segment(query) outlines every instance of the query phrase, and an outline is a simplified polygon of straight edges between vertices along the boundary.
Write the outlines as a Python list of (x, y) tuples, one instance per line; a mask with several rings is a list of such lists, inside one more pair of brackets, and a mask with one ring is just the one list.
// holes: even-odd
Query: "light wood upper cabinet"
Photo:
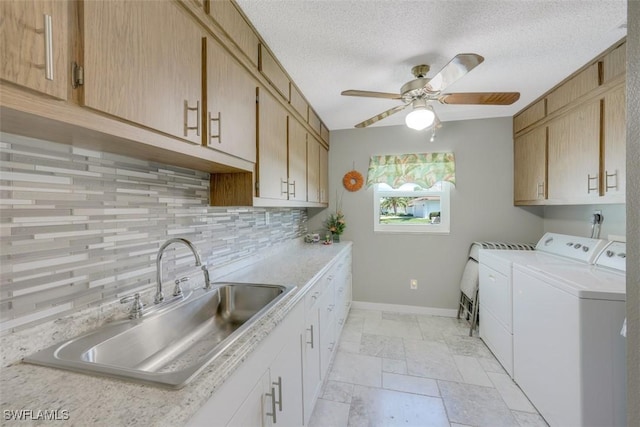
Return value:
[(322, 145), (320, 145), (320, 166), (319, 170), (320, 176), (320, 203), (329, 203), (328, 166), (328, 150)]
[(84, 53), (84, 105), (108, 114), (131, 121), (191, 142), (201, 144), (202, 136), (202, 31), (179, 4), (171, 1), (88, 1), (83, 3)]
[(546, 156), (547, 134), (546, 125), (535, 129), (530, 132), (515, 138), (514, 145), (514, 201), (516, 205), (538, 204), (542, 202), (546, 199)]
[(290, 82), (286, 74), (276, 60), (265, 46), (261, 44), (259, 52), (259, 69), (261, 72), (271, 84), (282, 96), (285, 100), (289, 101), (289, 86)]
[(321, 145), (319, 141), (317, 141), (315, 137), (309, 135), (307, 143), (308, 154), (307, 161), (308, 196), (308, 202), (320, 202), (320, 155)]
[(607, 54), (603, 59), (603, 83), (607, 83), (619, 76), (624, 75), (626, 71), (626, 43), (624, 43), (620, 46), (619, 46)]
[(600, 100), (595, 100), (578, 107), (567, 114), (548, 123), (548, 199), (572, 203), (593, 202), (598, 199), (600, 191), (599, 159), (600, 155)]
[(305, 128), (297, 121), (290, 116), (288, 119), (288, 165), (289, 167), (288, 178), (289, 191), (288, 200), (307, 201), (307, 133)]
[(271, 199), (287, 199), (288, 193), (288, 186), (287, 127), (287, 113), (283, 106), (271, 95), (265, 90), (260, 88), (258, 99), (258, 151), (257, 197)]
[(626, 144), (626, 107), (625, 86), (623, 85), (605, 95), (603, 105), (603, 130), (602, 189), (601, 194), (615, 202), (623, 203), (625, 199), (626, 181), (626, 158), (625, 154)]
[(522, 130), (545, 117), (546, 114), (545, 101), (546, 100), (542, 99), (528, 107), (520, 113), (514, 117), (514, 132), (518, 132)]
[(290, 103), (293, 108), (301, 115), (304, 121), (306, 121), (308, 117), (308, 104), (300, 92), (292, 82), (290, 85)]
[(567, 81), (550, 93), (547, 97), (547, 113), (550, 114), (574, 101), (582, 96), (587, 94), (595, 89), (599, 86), (599, 79), (598, 64), (594, 63)]
[(256, 159), (256, 94), (257, 84), (255, 80), (221, 45), (211, 38), (206, 38), (206, 98), (206, 107), (204, 145), (255, 163)]
[(67, 99), (70, 66), (68, 58), (68, 1), (50, 0), (30, 0), (14, 1), (2, 0), (0, 4), (0, 58), (0, 78), (19, 85), (63, 100)]
[(209, 15), (215, 20), (231, 39), (253, 64), (257, 66), (258, 60), (259, 38), (245, 19), (233, 3), (229, 0), (213, 0), (209, 2)]

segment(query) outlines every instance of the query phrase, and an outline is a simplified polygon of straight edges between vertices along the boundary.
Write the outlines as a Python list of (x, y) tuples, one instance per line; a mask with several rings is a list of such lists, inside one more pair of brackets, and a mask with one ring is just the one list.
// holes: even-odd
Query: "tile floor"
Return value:
[(311, 418), (310, 427), (383, 426), (439, 426), (454, 427), (547, 426), (544, 420), (478, 337), (469, 337), (467, 323), (454, 318), (352, 309), (345, 325), (336, 355)]

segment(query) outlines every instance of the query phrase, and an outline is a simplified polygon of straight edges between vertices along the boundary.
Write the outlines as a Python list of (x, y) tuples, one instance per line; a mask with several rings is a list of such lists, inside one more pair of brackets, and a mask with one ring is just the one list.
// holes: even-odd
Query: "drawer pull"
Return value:
[[(184, 136), (187, 138), (189, 131), (195, 130), (197, 136), (200, 136), (201, 130), (200, 105), (200, 101), (198, 100), (195, 107), (189, 107), (188, 100), (184, 100)], [(196, 126), (189, 126), (188, 122), (189, 116), (190, 111), (196, 111)]]
[[(278, 399), (276, 402), (279, 411), (282, 412), (282, 379), (279, 375), (277, 382), (272, 382), (272, 385), (277, 386), (278, 386)], [(274, 422), (275, 424), (275, 420), (274, 418)]]
[[(607, 191), (610, 189), (618, 189), (618, 178), (617, 180), (618, 171), (616, 171), (612, 174), (609, 174), (608, 171), (605, 171), (605, 191)], [(612, 177), (616, 177), (614, 185), (609, 185), (609, 178)]]
[(266, 393), (266, 397), (267, 396), (271, 398), (271, 413), (267, 412), (266, 415), (272, 417), (272, 421), (275, 425), (277, 423), (276, 410), (276, 406), (275, 389), (273, 386), (271, 389), (271, 393)]
[(52, 24), (52, 19), (51, 15), (44, 14), (44, 30), (45, 52), (45, 78), (48, 80), (54, 80), (53, 59), (53, 47)]
[[(218, 112), (217, 117), (213, 117), (211, 113), (211, 112), (208, 113), (209, 123), (209, 136), (210, 140), (213, 139), (217, 139), (219, 144), (223, 143), (222, 142), (221, 137), (221, 114), (222, 113)], [(214, 135), (212, 131), (212, 122), (217, 122), (217, 134)]]
[[(592, 177), (589, 173), (588, 175), (588, 194), (592, 192), (593, 191), (597, 191), (599, 190), (598, 181), (598, 174)], [(595, 181), (595, 187), (591, 187), (591, 181)]]
[(306, 342), (308, 344), (310, 344), (312, 350), (314, 347), (314, 331), (313, 324), (309, 326), (311, 327), (306, 330), (310, 332), (310, 334), (311, 340)]

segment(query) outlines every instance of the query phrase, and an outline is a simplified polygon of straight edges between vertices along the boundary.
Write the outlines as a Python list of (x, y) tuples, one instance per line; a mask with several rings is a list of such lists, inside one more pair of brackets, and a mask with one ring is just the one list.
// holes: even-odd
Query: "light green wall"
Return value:
[[(354, 241), (353, 262), (353, 284), (354, 300), (374, 303), (395, 304), (433, 308), (456, 309), (459, 295), (459, 282), (470, 245), (473, 241), (485, 240), (521, 242), (536, 242), (543, 233), (542, 208), (516, 208), (512, 204), (513, 180), (512, 118), (505, 118), (451, 122), (446, 122), (438, 132), (433, 143), (429, 142), (431, 133), (416, 132), (403, 126), (374, 127), (362, 129), (332, 131), (329, 167), (330, 187), (330, 209), (321, 211), (309, 211), (310, 230), (317, 229), (336, 204), (336, 189), (342, 200), (342, 208), (346, 216), (347, 226), (343, 239)], [(453, 151), (456, 157), (456, 186), (451, 195), (451, 233), (447, 235), (403, 234), (373, 233), (373, 190), (364, 188), (354, 194), (343, 189), (341, 182), (343, 175), (354, 167), (365, 176), (370, 155), (379, 154), (397, 154), (430, 151)], [(418, 279), (418, 290), (409, 290), (409, 279)]]

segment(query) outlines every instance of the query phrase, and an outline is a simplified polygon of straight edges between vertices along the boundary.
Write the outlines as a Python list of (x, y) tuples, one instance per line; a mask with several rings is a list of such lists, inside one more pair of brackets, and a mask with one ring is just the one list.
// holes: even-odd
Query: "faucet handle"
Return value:
[(129, 318), (133, 319), (142, 317), (143, 312), (144, 308), (144, 304), (141, 302), (139, 293), (134, 293), (136, 294), (126, 296), (120, 299), (120, 303), (123, 304), (133, 301), (130, 310), (129, 314)]
[(209, 273), (206, 265), (204, 263), (201, 267), (204, 277), (204, 288), (205, 290), (209, 290), (211, 287), (211, 285)]
[(189, 280), (189, 277), (181, 277), (183, 278), (176, 279), (174, 283), (175, 283), (174, 291), (173, 292), (173, 296), (181, 296), (183, 293), (181, 285), (181, 283)]

